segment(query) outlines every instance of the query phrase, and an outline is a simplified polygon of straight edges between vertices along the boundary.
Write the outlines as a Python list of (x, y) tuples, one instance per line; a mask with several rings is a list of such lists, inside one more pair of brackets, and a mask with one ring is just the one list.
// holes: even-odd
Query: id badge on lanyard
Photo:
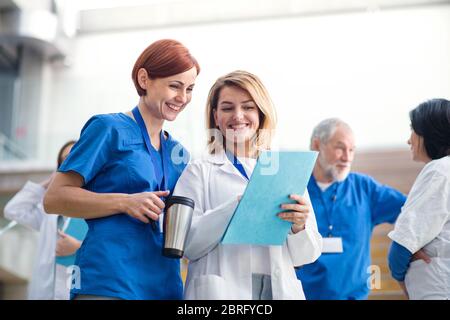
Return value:
[(324, 237), (322, 238), (323, 242), (322, 253), (343, 253), (343, 249), (342, 238), (340, 237)]
[(342, 237), (333, 236), (333, 225), (331, 219), (331, 215), (333, 214), (334, 208), (337, 198), (338, 186), (336, 186), (335, 193), (332, 198), (333, 203), (330, 209), (326, 205), (325, 207), (325, 202), (322, 194), (322, 199), (325, 209), (327, 213), (328, 231), (329, 232), (328, 237), (323, 237), (322, 240), (323, 240), (322, 253), (343, 253), (343, 244)]

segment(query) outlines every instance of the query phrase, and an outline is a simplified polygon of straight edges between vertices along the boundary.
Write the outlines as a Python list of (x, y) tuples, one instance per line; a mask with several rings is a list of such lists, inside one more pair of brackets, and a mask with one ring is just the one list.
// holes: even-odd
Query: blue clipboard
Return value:
[[(85, 237), (88, 230), (88, 226), (84, 219), (74, 218), (67, 218), (62, 229), (63, 232), (81, 241), (83, 241)], [(67, 267), (75, 264), (76, 253), (71, 255), (67, 256), (56, 257), (56, 263)]]
[(303, 195), (305, 191), (317, 158), (318, 152), (314, 151), (263, 151), (259, 157), (244, 193), (222, 238), (222, 244), (281, 245), (285, 242), (292, 223), (280, 219), (277, 214), (283, 211), (280, 206), (284, 203), (295, 203), (288, 195), (293, 194)]

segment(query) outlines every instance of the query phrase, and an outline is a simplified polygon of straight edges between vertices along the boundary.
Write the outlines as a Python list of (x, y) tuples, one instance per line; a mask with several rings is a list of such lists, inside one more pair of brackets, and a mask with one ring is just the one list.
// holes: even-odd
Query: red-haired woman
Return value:
[(86, 219), (89, 230), (77, 257), (71, 292), (71, 299), (180, 299), (183, 291), (179, 268), (179, 260), (167, 258), (162, 255), (162, 234), (158, 221), (164, 207), (163, 199), (172, 191), (189, 158), (188, 152), (162, 128), (165, 120), (173, 121), (190, 101), (195, 81), (200, 69), (197, 61), (181, 43), (173, 40), (158, 40), (142, 51), (134, 66), (132, 76), (139, 98), (139, 103), (131, 112), (96, 115), (89, 120), (82, 129), (79, 140), (53, 180), (44, 199), (45, 211)]

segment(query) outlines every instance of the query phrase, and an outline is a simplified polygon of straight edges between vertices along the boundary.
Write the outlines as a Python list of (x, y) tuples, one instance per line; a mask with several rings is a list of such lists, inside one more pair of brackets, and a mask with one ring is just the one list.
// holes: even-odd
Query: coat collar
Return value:
[(227, 156), (226, 155), (224, 150), (221, 150), (214, 154), (208, 154), (206, 157), (206, 161), (207, 161), (218, 166), (219, 166), (220, 170), (230, 174), (236, 175), (242, 178), (243, 179), (245, 179), (234, 166), (229, 160)]
[(222, 165), (229, 163), (231, 164), (228, 159), (224, 151), (222, 150), (221, 150), (216, 153), (212, 154), (210, 154), (208, 153), (205, 158), (206, 160), (207, 161), (213, 164)]

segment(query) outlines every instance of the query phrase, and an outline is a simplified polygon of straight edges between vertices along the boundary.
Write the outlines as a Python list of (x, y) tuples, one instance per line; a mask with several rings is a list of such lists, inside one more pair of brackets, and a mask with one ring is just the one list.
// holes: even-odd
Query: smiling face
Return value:
[(353, 133), (349, 129), (342, 125), (338, 125), (335, 130), (334, 134), (329, 139), (326, 143), (321, 143), (320, 141), (316, 141), (316, 148), (319, 152), (317, 163), (320, 168), (321, 174), (325, 181), (323, 182), (343, 181), (348, 175), (350, 171), (352, 162), (354, 158), (354, 151), (355, 145)]
[(194, 67), (185, 72), (164, 78), (149, 79), (149, 78), (145, 69), (141, 68), (138, 73), (139, 85), (146, 90), (147, 94), (141, 97), (140, 104), (148, 110), (156, 119), (172, 121), (176, 119), (177, 116), (191, 100), (193, 89), (197, 75), (197, 69)]
[(260, 124), (259, 119), (259, 109), (248, 92), (240, 88), (233, 86), (224, 86), (220, 92), (218, 100), (217, 107), (214, 111), (214, 119), (216, 124), (228, 143), (232, 143), (235, 145), (244, 143), (247, 145), (256, 134)]

